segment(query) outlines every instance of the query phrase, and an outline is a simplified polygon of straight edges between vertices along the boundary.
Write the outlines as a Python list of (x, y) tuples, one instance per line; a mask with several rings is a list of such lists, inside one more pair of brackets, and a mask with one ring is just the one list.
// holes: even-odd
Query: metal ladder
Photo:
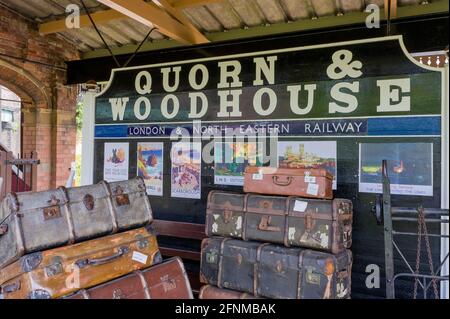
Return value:
[[(450, 221), (441, 218), (449, 215), (449, 209), (439, 209), (418, 207), (414, 208), (404, 207), (392, 207), (391, 202), (390, 183), (387, 171), (387, 161), (383, 159), (382, 166), (382, 181), (383, 191), (382, 195), (377, 195), (377, 198), (374, 209), (374, 213), (378, 224), (384, 226), (385, 260), (386, 286), (386, 299), (395, 299), (395, 282), (398, 278), (405, 277), (414, 278), (415, 285), (421, 287), (423, 291), (423, 298), (428, 300), (428, 290), (433, 283), (449, 280), (449, 275), (443, 276), (436, 275), (439, 273), (449, 257), (448, 253), (439, 266), (433, 271), (434, 275), (419, 273), (416, 272), (408, 261), (395, 241), (394, 236), (419, 236), (419, 233), (396, 231), (393, 227), (393, 221), (408, 222), (414, 222), (418, 223), (422, 215), (425, 223), (437, 223), (442, 224)], [(410, 271), (409, 273), (395, 273), (394, 260), (394, 247)], [(425, 233), (422, 237), (428, 236), (430, 237), (449, 238), (448, 235)]]

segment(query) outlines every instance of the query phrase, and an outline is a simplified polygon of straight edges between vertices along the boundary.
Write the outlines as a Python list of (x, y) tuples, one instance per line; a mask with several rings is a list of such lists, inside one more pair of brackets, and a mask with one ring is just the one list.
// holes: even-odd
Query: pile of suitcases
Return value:
[(15, 194), (11, 193), (2, 201), (0, 209), (0, 298), (9, 299), (46, 299), (50, 298), (95, 299), (192, 299), (192, 291), (183, 264), (178, 257), (163, 262), (154, 233), (150, 225), (152, 221), (152, 211), (142, 178), (137, 178), (129, 181), (108, 183), (104, 182), (94, 185), (72, 188), (61, 187), (51, 191)]
[(353, 213), (352, 202), (346, 199), (333, 199), (332, 182), (333, 176), (325, 170), (317, 169), (288, 169), (248, 167), (245, 172), (244, 185), (244, 194), (212, 191), (208, 197), (206, 224), (206, 232), (209, 237), (202, 242), (200, 280), (206, 284), (200, 291), (200, 298), (207, 299), (238, 298), (323, 299), (350, 299), (352, 256), (350, 251)]

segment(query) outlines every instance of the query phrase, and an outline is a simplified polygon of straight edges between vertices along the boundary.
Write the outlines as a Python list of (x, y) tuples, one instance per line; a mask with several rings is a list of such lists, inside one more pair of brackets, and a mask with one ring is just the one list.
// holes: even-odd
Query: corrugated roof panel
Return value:
[(234, 9), (226, 0), (222, 2), (209, 4), (207, 7), (209, 10), (223, 26), (226, 29), (237, 29), (242, 27), (242, 22), (239, 16)]
[(223, 26), (211, 13), (206, 7), (202, 6), (187, 8), (183, 11), (188, 14), (190, 18), (196, 22), (197, 24), (201, 26), (201, 29), (207, 32), (219, 32), (223, 30)]
[(246, 26), (257, 26), (266, 23), (265, 18), (258, 5), (252, 0), (228, 0), (233, 7), (235, 11), (239, 16)]
[(341, 0), (337, 2), (339, 3), (338, 4), (340, 12), (344, 13), (351, 12), (359, 11), (360, 12), (364, 10), (365, 6), (364, 0)]
[(81, 28), (83, 29), (70, 29), (67, 31), (62, 33), (66, 36), (70, 38), (75, 38), (73, 39), (81, 41), (84, 43), (92, 49), (96, 49), (100, 48), (104, 46), (100, 39), (94, 38), (87, 32), (85, 28)]
[(310, 0), (312, 6), (314, 11), (315, 15), (319, 17), (333, 15), (337, 13), (335, 1), (333, 0)]
[(400, 6), (411, 5), (415, 5), (419, 4), (423, 2), (427, 2), (429, 1), (419, 0), (398, 0), (399, 7)]
[(280, 0), (280, 2), (284, 9), (288, 18), (291, 20), (307, 19), (311, 17), (312, 8), (308, 1), (304, 0)]
[[(344, 13), (364, 10), (367, 5), (374, 4), (384, 8), (384, 0), (224, 0), (201, 6), (187, 7), (182, 11), (191, 21), (194, 26), (202, 32), (219, 32), (227, 30), (258, 26), (266, 24), (281, 23), (291, 20), (309, 19), (315, 16), (319, 17), (336, 15), (340, 12)], [(66, 18), (65, 8), (70, 4), (80, 5), (79, 1), (67, 0), (0, 0), (1, 3), (16, 11), (20, 14), (33, 20), (42, 21), (50, 21)], [(112, 46), (118, 46), (139, 43), (143, 40), (149, 31), (149, 27), (129, 18), (115, 20), (103, 25), (97, 25), (108, 44)], [(80, 50), (85, 51), (105, 47), (100, 38), (92, 27), (61, 32), (61, 35), (77, 43)], [(83, 0), (91, 13), (102, 10), (109, 10), (111, 9), (95, 0)], [(398, 6), (406, 6), (419, 5), (424, 0), (398, 0)], [(150, 36), (149, 41), (168, 38), (155, 29)], [(81, 7), (81, 15), (86, 13)]]
[(285, 12), (282, 7), (278, 0), (256, 0), (256, 2), (264, 15), (267, 21), (272, 24), (277, 23), (281, 23), (287, 21), (287, 18)]
[(380, 8), (383, 7), (384, 7), (384, 0), (365, 0), (366, 6), (370, 4), (374, 4), (379, 6)]
[(127, 29), (122, 29), (115, 24), (117, 23), (111, 22), (110, 23), (99, 26), (98, 27), (101, 31), (104, 35), (105, 34), (115, 41), (121, 45), (131, 44), (135, 44), (136, 40), (135, 42), (128, 34), (127, 36)]
[(24, 0), (2, 0), (3, 3), (9, 7), (16, 10), (22, 14), (28, 17), (33, 19), (37, 17), (44, 17), (48, 16), (48, 11), (44, 10), (43, 9), (33, 5), (30, 1)]
[[(132, 24), (132, 20), (128, 19), (117, 19), (119, 20), (115, 20), (110, 24), (114, 24), (116, 28), (120, 29), (121, 30), (125, 33), (133, 40), (136, 42), (138, 42), (142, 41), (146, 34), (139, 28), (137, 28)], [(143, 24), (139, 24), (140, 26)]]

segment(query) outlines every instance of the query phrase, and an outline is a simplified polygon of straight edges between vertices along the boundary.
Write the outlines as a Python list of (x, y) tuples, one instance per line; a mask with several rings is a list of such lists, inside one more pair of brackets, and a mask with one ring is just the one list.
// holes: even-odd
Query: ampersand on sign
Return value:
[(342, 79), (347, 76), (352, 78), (356, 78), (360, 77), (363, 73), (359, 70), (362, 68), (362, 62), (357, 60), (352, 62), (353, 57), (353, 53), (348, 50), (339, 50), (332, 55), (332, 59), (333, 63), (327, 68), (327, 74), (329, 78), (336, 80)]

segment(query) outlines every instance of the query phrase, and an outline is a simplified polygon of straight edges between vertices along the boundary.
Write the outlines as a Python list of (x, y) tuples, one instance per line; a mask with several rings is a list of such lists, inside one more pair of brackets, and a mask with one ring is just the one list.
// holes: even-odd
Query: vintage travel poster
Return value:
[(163, 196), (163, 164), (164, 160), (163, 151), (163, 143), (138, 143), (137, 148), (137, 175), (143, 178), (145, 182), (147, 194), (155, 196)]
[(333, 189), (337, 189), (337, 145), (336, 141), (287, 141), (278, 143), (278, 167), (283, 168), (323, 169), (327, 169), (334, 177), (333, 182)]
[(372, 193), (382, 193), (382, 160), (387, 160), (388, 175), (391, 185), (391, 193), (399, 195), (408, 195), (433, 196), (433, 143), (362, 143), (360, 146), (360, 163), (359, 186), (359, 192)]
[(129, 179), (128, 169), (129, 165), (129, 143), (104, 143), (104, 174), (103, 179), (109, 182), (120, 181)]
[(214, 170), (215, 184), (222, 185), (243, 186), (245, 167), (249, 165), (254, 166), (262, 166), (262, 143), (229, 142), (221, 142), (215, 143), (214, 154), (215, 163)]
[(192, 143), (181, 142), (177, 143), (173, 143), (171, 153), (171, 160), (172, 164), (171, 171), (171, 196), (173, 197), (197, 199), (201, 199), (201, 143)]

